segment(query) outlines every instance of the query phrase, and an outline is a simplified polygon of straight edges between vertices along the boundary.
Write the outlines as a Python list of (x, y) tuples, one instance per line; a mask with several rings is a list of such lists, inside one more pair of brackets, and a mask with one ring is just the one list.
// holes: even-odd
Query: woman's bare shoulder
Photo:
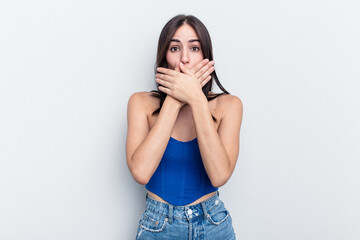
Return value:
[(144, 91), (140, 91), (142, 92), (136, 92), (131, 95), (130, 98), (134, 97), (135, 98), (139, 98), (143, 100), (146, 100), (153, 101), (157, 99), (154, 97), (152, 92)]
[(224, 94), (220, 96), (219, 97), (219, 104), (221, 101), (221, 103), (226, 105), (231, 104), (235, 102), (239, 102), (238, 103), (242, 102), (240, 98), (237, 96), (229, 94)]
[(229, 94), (223, 94), (218, 97), (217, 107), (221, 113), (225, 113), (225, 112), (233, 109), (240, 108), (242, 109), (242, 103), (241, 99), (237, 96)]
[(129, 99), (129, 105), (131, 101), (132, 102), (135, 102), (138, 107), (145, 110), (147, 112), (159, 106), (159, 99), (155, 97), (152, 94), (154, 93), (150, 92), (142, 91), (140, 92), (136, 92), (131, 95)]

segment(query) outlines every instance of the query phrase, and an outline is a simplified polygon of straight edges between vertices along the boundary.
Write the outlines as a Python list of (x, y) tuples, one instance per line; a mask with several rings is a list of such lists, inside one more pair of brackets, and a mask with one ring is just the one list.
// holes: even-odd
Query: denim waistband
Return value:
[(207, 216), (207, 212), (209, 211), (218, 204), (222, 202), (219, 198), (219, 191), (216, 191), (216, 194), (205, 200), (197, 204), (188, 206), (175, 206), (171, 204), (167, 203), (161, 202), (150, 197), (147, 192), (146, 197), (146, 209), (155, 213), (160, 214), (167, 217), (170, 224), (173, 219), (177, 219), (181, 220), (185, 219), (190, 220), (193, 218), (204, 216), (205, 217)]

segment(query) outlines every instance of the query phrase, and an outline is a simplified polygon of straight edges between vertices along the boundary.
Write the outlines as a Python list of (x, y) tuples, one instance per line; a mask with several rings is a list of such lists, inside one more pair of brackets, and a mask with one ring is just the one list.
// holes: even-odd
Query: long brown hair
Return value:
[[(191, 15), (185, 15), (181, 14), (183, 15), (178, 15), (169, 20), (164, 27), (161, 32), (158, 43), (157, 56), (155, 67), (155, 73), (157, 73), (157, 67), (161, 67), (168, 68), (168, 64), (166, 60), (166, 53), (169, 47), (170, 41), (178, 28), (184, 24), (188, 24), (194, 29), (198, 36), (203, 54), (204, 58), (211, 60), (213, 60), (213, 56), (211, 39), (207, 29), (203, 23), (197, 18)], [(214, 69), (214, 71), (211, 74), (212, 79), (205, 84), (202, 88), (202, 90), (208, 101), (210, 101), (221, 95), (230, 93), (224, 89), (219, 80)], [(159, 98), (160, 102), (160, 107), (153, 112), (152, 115), (157, 115), (159, 114), (167, 94), (159, 90), (152, 90), (152, 96)], [(208, 92), (212, 89), (212, 80), (216, 80), (214, 81), (223, 92), (218, 94)], [(216, 123), (216, 117), (212, 116), (213, 119)], [(160, 84), (156, 83), (157, 89), (158, 89), (159, 85)]]

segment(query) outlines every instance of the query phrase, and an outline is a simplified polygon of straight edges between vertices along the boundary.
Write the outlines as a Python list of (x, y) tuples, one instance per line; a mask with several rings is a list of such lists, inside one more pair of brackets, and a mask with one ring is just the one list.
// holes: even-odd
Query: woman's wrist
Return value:
[(191, 102), (190, 100), (189, 104), (192, 109), (196, 109), (198, 105), (202, 105), (203, 104), (207, 105), (208, 103), (208, 101), (205, 95), (201, 92), (202, 93), (197, 96), (191, 99)]
[(168, 95), (167, 95), (164, 102), (165, 105), (165, 103), (170, 105), (178, 110), (182, 109), (180, 108), (185, 104), (172, 97)]

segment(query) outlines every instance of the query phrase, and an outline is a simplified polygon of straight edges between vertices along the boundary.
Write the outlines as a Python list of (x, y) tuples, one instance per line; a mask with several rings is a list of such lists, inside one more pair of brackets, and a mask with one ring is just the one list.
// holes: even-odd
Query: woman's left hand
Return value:
[[(191, 101), (198, 99), (202, 94), (203, 96), (202, 88), (211, 78), (206, 76), (206, 82), (200, 81), (193, 72), (189, 69), (181, 62), (179, 66), (181, 71), (181, 72), (161, 67), (157, 68), (158, 73), (156, 75), (156, 81), (163, 86), (159, 86), (159, 90), (177, 99), (182, 102), (188, 103), (190, 105)], [(200, 82), (204, 82), (201, 85)], [(211, 73), (213, 70), (211, 68)]]

